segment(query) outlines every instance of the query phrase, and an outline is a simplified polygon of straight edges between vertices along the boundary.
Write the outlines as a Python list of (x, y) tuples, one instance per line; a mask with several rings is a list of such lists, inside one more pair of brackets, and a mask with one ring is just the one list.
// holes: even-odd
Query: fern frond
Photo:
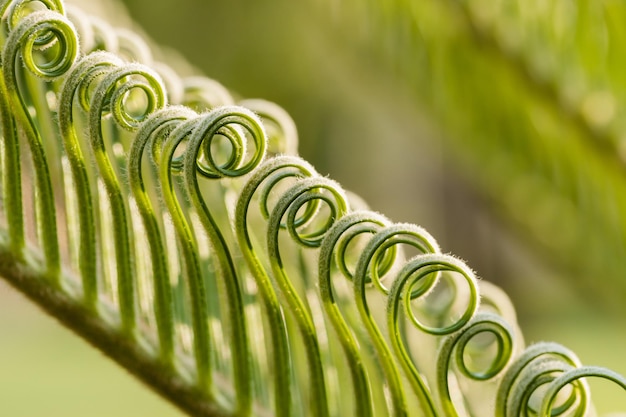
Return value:
[(604, 368), (583, 366), (574, 354), (557, 344), (524, 345), (509, 299), (494, 287), (480, 281), (463, 261), (442, 252), (434, 237), (417, 225), (393, 222), (361, 206), (362, 202), (295, 154), (297, 141), (292, 121), (279, 107), (261, 100), (244, 100), (237, 104), (228, 91), (210, 79), (181, 79), (162, 63), (153, 62), (151, 52), (139, 38), (128, 32), (116, 32), (74, 10), (75, 25), (66, 17), (61, 2), (14, 0), (2, 3), (0, 114), (2, 119), (0, 275), (59, 320), (186, 412), (200, 416), (251, 416), (516, 415), (533, 410), (537, 388), (547, 386), (539, 401), (542, 415), (565, 412), (588, 416), (592, 409), (586, 377), (606, 378), (626, 390), (626, 379)]

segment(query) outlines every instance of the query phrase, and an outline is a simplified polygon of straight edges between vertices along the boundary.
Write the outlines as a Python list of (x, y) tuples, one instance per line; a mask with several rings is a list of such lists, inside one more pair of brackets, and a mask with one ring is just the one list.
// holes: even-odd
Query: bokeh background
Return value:
[[(471, 7), (459, 7), (455, 1), (422, 0), (407, 11), (384, 5), (361, 5), (357, 2), (266, 0), (245, 1), (185, 0), (170, 1), (126, 0), (126, 4), (78, 2), (117, 26), (132, 27), (167, 52), (155, 52), (182, 73), (201, 73), (217, 80), (241, 98), (264, 98), (280, 104), (294, 118), (300, 135), (300, 154), (319, 170), (364, 198), (371, 207), (395, 221), (413, 222), (427, 228), (439, 241), (444, 250), (465, 259), (480, 277), (504, 287), (516, 306), (527, 342), (553, 339), (576, 351), (584, 363), (607, 366), (625, 375), (626, 318), (624, 238), (621, 186), (626, 182), (621, 141), (625, 136), (622, 100), (626, 77), (615, 71), (622, 63), (612, 50), (621, 42), (608, 12), (626, 17), (625, 6), (618, 1), (579, 2), (574, 7), (555, 0), (548, 11), (537, 1), (468, 1)], [(82, 341), (38, 311), (4, 283), (0, 287), (0, 414), (14, 416), (177, 416), (181, 414)], [(608, 384), (593, 382), (595, 403), (600, 411), (626, 410), (626, 396)]]

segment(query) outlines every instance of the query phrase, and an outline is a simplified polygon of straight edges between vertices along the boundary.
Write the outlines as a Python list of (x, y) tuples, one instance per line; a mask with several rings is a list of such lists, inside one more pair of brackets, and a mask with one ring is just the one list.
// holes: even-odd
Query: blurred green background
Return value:
[[(610, 198), (626, 179), (620, 169), (619, 143), (609, 142), (620, 133), (621, 124), (597, 126), (570, 108), (578, 99), (575, 83), (582, 77), (583, 89), (597, 84), (614, 92), (614, 113), (620, 115), (621, 84), (602, 85), (604, 73), (621, 62), (588, 67), (582, 57), (574, 74), (559, 72), (569, 61), (564, 40), (555, 35), (560, 23), (567, 38), (567, 10), (541, 19), (530, 16), (540, 2), (522, 3), (498, 1), (488, 6), (474, 0), (469, 11), (425, 1), (404, 12), (383, 5), (361, 6), (354, 2), (266, 0), (201, 1), (197, 0), (160, 1), (126, 0), (127, 14), (122, 6), (87, 6), (116, 25), (128, 26), (131, 19), (157, 44), (178, 51), (195, 69), (219, 81), (242, 98), (261, 97), (280, 104), (293, 116), (300, 134), (300, 154), (320, 171), (363, 197), (372, 207), (395, 221), (413, 222), (426, 228), (438, 239), (443, 250), (463, 258), (481, 277), (504, 287), (516, 306), (527, 342), (553, 339), (576, 351), (585, 364), (607, 366), (626, 375), (626, 365), (622, 353), (626, 344), (625, 275), (621, 202)], [(3, 416), (172, 416), (181, 414), (82, 341), (47, 318), (5, 285), (0, 286), (0, 409)], [(626, 410), (626, 399), (616, 388), (594, 382), (594, 399), (599, 411)], [(593, 51), (604, 46), (602, 38), (595, 44), (579, 29), (573, 37)], [(489, 19), (510, 18), (508, 30), (489, 27)], [(578, 14), (596, 12), (587, 2), (579, 2)], [(548, 42), (541, 43), (541, 24), (549, 26)], [(518, 4), (516, 10), (501, 12), (504, 3)], [(528, 128), (529, 120), (546, 128)], [(600, 7), (613, 7), (616, 2), (606, 1)], [(579, 17), (575, 25), (589, 24)], [(582, 262), (596, 256), (600, 261)], [(603, 141), (599, 147), (589, 141)]]

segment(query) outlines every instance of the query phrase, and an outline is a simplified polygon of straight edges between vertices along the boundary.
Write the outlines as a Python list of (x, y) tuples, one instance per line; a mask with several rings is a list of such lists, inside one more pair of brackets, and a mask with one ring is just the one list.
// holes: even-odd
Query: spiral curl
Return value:
[[(258, 190), (260, 195), (259, 201), (260, 211), (264, 219), (268, 220), (270, 216), (271, 210), (269, 206), (270, 198), (273, 194), (273, 190), (284, 180), (289, 178), (298, 179), (316, 176), (318, 175), (315, 169), (307, 162), (299, 157), (287, 156), (277, 156), (266, 161), (255, 171), (245, 186), (241, 193), (237, 207), (236, 216), (236, 220), (241, 220), (242, 226), (248, 222), (246, 216), (253, 196)], [(311, 204), (307, 211), (307, 215), (302, 218), (301, 221), (307, 221), (315, 212), (317, 205)], [(280, 227), (284, 228), (285, 226), (282, 222)], [(247, 227), (241, 227), (241, 229), (247, 229)]]
[[(19, 51), (25, 67), (34, 75), (47, 81), (51, 81), (65, 74), (75, 62), (79, 52), (78, 39), (73, 24), (61, 14), (45, 10), (34, 12), (21, 19), (14, 29), (9, 32), (9, 36), (2, 54), (3, 69), (6, 77), (14, 78), (14, 64)], [(48, 53), (45, 61), (38, 62), (34, 58), (34, 52), (42, 52), (53, 45), (55, 50), (50, 58)]]
[(265, 311), (268, 324), (267, 330), (272, 344), (271, 358), (273, 369), (273, 390), (274, 404), (277, 416), (286, 417), (293, 415), (293, 405), (291, 401), (285, 401), (285, 398), (293, 398), (292, 367), (286, 324), (281, 304), (275, 291), (269, 273), (257, 254), (266, 252), (260, 248), (256, 248), (255, 244), (259, 239), (252, 235), (254, 229), (249, 226), (249, 211), (254, 195), (260, 194), (259, 206), (262, 216), (267, 220), (270, 216), (270, 210), (268, 202), (271, 191), (283, 181), (290, 178), (295, 180), (315, 176), (316, 172), (310, 164), (298, 157), (284, 156), (278, 156), (267, 160), (254, 171), (243, 188), (235, 208), (234, 226), (239, 247), (257, 285), (260, 295), (260, 300)]
[[(131, 241), (125, 195), (123, 189), (126, 185), (124, 178), (118, 178), (105, 147), (104, 137), (102, 127), (104, 114), (110, 113), (121, 128), (131, 131), (136, 130), (141, 122), (153, 111), (165, 105), (165, 93), (158, 76), (149, 69), (139, 64), (126, 64), (114, 69), (102, 78), (96, 88), (91, 99), (88, 117), (90, 145), (102, 180), (106, 189), (111, 209), (112, 217), (119, 225), (112, 231), (115, 243), (116, 275), (122, 325), (125, 331), (132, 332), (136, 324), (133, 270), (131, 254)], [(126, 111), (125, 102), (126, 95), (136, 87), (146, 93), (147, 105), (142, 114), (132, 115)]]
[[(181, 122), (197, 116), (195, 112), (185, 107), (172, 106), (157, 110), (148, 117), (137, 132), (130, 149), (128, 161), (128, 176), (131, 192), (134, 197), (143, 222), (150, 248), (152, 275), (155, 291), (154, 306), (159, 336), (160, 355), (163, 361), (167, 363), (172, 363), (174, 356), (174, 332), (173, 325), (174, 321), (172, 307), (172, 292), (169, 279), (169, 272), (158, 219), (147, 192), (142, 173), (142, 161), (145, 153), (153, 157), (148, 159), (154, 161), (155, 150), (161, 146), (158, 142), (163, 141), (169, 132)], [(153, 162), (152, 167), (156, 168)]]
[[(0, 16), (2, 20), (2, 27), (5, 33), (11, 33), (14, 29), (25, 16), (36, 11), (28, 11), (27, 8), (30, 3), (37, 3), (43, 5), (47, 10), (58, 13), (61, 15), (65, 15), (64, 6), (63, 2), (59, 0), (5, 0), (0, 8)], [(51, 32), (38, 37), (36, 42), (37, 46), (42, 47), (51, 43), (54, 35)]]
[(169, 134), (161, 146), (153, 146), (152, 158), (156, 158), (155, 163), (158, 167), (161, 195), (171, 217), (182, 258), (189, 289), (189, 297), (191, 308), (193, 335), (193, 350), (195, 361), (197, 383), (204, 390), (211, 391), (213, 386), (213, 379), (211, 373), (213, 366), (210, 353), (212, 336), (206, 321), (208, 313), (208, 304), (206, 294), (206, 289), (200, 265), (199, 252), (193, 229), (185, 216), (185, 213), (177, 196), (173, 181), (173, 175), (182, 168), (182, 162), (174, 156), (178, 148), (193, 130), (199, 116), (181, 120)]
[[(280, 253), (278, 239), (282, 218), (287, 217), (285, 226), (294, 241), (305, 247), (318, 247), (327, 231), (336, 219), (344, 215), (348, 211), (347, 198), (337, 184), (327, 179), (316, 177), (312, 177), (299, 181), (283, 194), (273, 210), (268, 223), (267, 241), (269, 257), (275, 281), (278, 285), (295, 318), (304, 341), (310, 376), (312, 395), (312, 411), (319, 416), (325, 416), (329, 415), (321, 352), (314, 323), (303, 302), (287, 276)], [(311, 232), (303, 234), (298, 232), (298, 226), (305, 226), (311, 222), (313, 218), (307, 214), (308, 210), (304, 210), (306, 214), (298, 219), (298, 213), (300, 209), (307, 206), (313, 201), (317, 203), (322, 202), (328, 206), (330, 212), (326, 220), (321, 222), (316, 229)], [(331, 195), (326, 195), (321, 192), (325, 191)]]
[[(225, 238), (204, 199), (198, 181), (198, 174), (209, 179), (218, 179), (224, 177), (237, 177), (247, 174), (258, 165), (265, 156), (267, 139), (263, 125), (256, 115), (248, 110), (239, 106), (224, 106), (213, 110), (195, 119), (195, 128), (191, 131), (185, 150), (183, 171), (186, 193), (196, 210), (202, 224), (215, 250), (215, 255), (222, 278), (218, 282), (223, 288), (228, 301), (226, 305), (230, 322), (229, 327), (238, 404), (243, 413), (251, 407), (250, 359), (242, 291), (239, 277), (230, 251)], [(226, 137), (231, 146), (231, 153), (223, 164), (216, 163), (216, 159), (225, 155), (215, 155), (212, 143), (219, 134)], [(253, 155), (248, 158), (246, 154), (246, 132), (250, 135), (255, 146)]]
[[(388, 302), (388, 308), (390, 324), (397, 329), (400, 305), (404, 305), (405, 314), (415, 327), (428, 334), (436, 336), (448, 335), (464, 327), (475, 313), (478, 307), (478, 293), (476, 279), (473, 272), (462, 262), (450, 255), (432, 254), (419, 255), (405, 263), (403, 268), (398, 274), (389, 293)], [(419, 297), (426, 296), (436, 285), (440, 274), (445, 271), (460, 273), (466, 281), (469, 289), (468, 305), (460, 318), (449, 325), (444, 327), (435, 327), (424, 324), (415, 314), (411, 306), (411, 302)]]
[(399, 373), (386, 341), (369, 307), (366, 294), (366, 287), (369, 282), (384, 295), (388, 295), (389, 290), (382, 282), (383, 272), (387, 269), (380, 267), (387, 262), (387, 251), (398, 245), (404, 244), (415, 248), (423, 253), (439, 253), (439, 247), (434, 238), (421, 227), (410, 224), (393, 224), (382, 229), (374, 235), (363, 250), (359, 258), (354, 275), (353, 286), (355, 303), (363, 323), (377, 351), (391, 391), (393, 406), (397, 413), (406, 410), (406, 400)]
[[(486, 381), (492, 379), (501, 374), (511, 360), (514, 352), (514, 331), (509, 323), (497, 315), (490, 313), (478, 313), (459, 331), (446, 337), (442, 343), (437, 354), (437, 384), (439, 403), (447, 416), (457, 416), (458, 412), (452, 398), (449, 387), (449, 373), (451, 369), (451, 362), (454, 358), (457, 370), (465, 377), (475, 381)], [(497, 351), (487, 368), (481, 371), (471, 370), (467, 365), (465, 355), (468, 345), (474, 337), (485, 333), (492, 334), (495, 338), (497, 346)]]
[(278, 155), (282, 154), (291, 155), (297, 155), (298, 149), (298, 135), (296, 126), (293, 120), (287, 112), (281, 107), (276, 104), (266, 100), (258, 99), (246, 99), (238, 102), (238, 104), (255, 112), (262, 120), (268, 131), (268, 152), (273, 155)]
[[(194, 167), (199, 173), (208, 178), (237, 177), (247, 174), (257, 166), (265, 156), (267, 144), (267, 136), (262, 123), (254, 113), (240, 106), (224, 106), (214, 110), (199, 118), (194, 129), (191, 133), (185, 154), (185, 166)], [(226, 155), (225, 162), (217, 163), (217, 157), (224, 157), (225, 155), (215, 155), (212, 145), (218, 136), (222, 136), (226, 138), (231, 147), (230, 155)], [(246, 152), (246, 132), (250, 135), (255, 146), (254, 153), (247, 158)], [(195, 177), (194, 170), (188, 169), (185, 174), (188, 183), (194, 181), (191, 177)]]
[[(327, 233), (321, 243), (318, 263), (319, 271), (318, 275), (320, 296), (325, 311), (335, 330), (349, 365), (356, 400), (355, 415), (366, 417), (374, 415), (370, 382), (368, 371), (362, 359), (358, 343), (351, 327), (346, 321), (338, 305), (332, 282), (334, 264), (344, 276), (351, 280), (353, 276), (347, 265), (348, 251), (349, 244), (359, 235), (375, 233), (382, 228), (390, 224), (390, 221), (381, 215), (368, 211), (355, 211), (344, 216), (336, 221)], [(394, 256), (393, 251), (387, 252)]]
[[(549, 416), (558, 415), (560, 410), (554, 406), (557, 396), (562, 389), (569, 385), (574, 385), (574, 389), (578, 388), (580, 385), (585, 386), (584, 382), (581, 384), (577, 383), (583, 378), (595, 377), (607, 380), (612, 382), (626, 391), (626, 378), (615, 372), (605, 368), (593, 366), (584, 366), (577, 368), (568, 370), (556, 378), (551, 381), (544, 394), (538, 416)], [(586, 398), (583, 398), (579, 407), (579, 415), (585, 415), (589, 407), (590, 403)], [(581, 390), (581, 395), (587, 394), (587, 391)]]
[[(465, 327), (476, 311), (478, 306), (478, 299), (476, 279), (473, 273), (464, 263), (449, 255), (427, 253), (417, 256), (406, 262), (394, 281), (387, 299), (387, 316), (389, 335), (392, 345), (412, 385), (413, 389), (420, 400), (424, 408), (434, 415), (434, 405), (425, 383), (412, 359), (404, 340), (401, 336), (400, 321), (400, 312), (404, 306), (405, 315), (415, 327), (428, 334), (436, 336), (448, 335)], [(424, 324), (415, 314), (412, 308), (411, 302), (420, 297), (426, 296), (436, 285), (441, 274), (446, 271), (455, 272), (461, 274), (468, 284), (469, 291), (468, 304), (461, 317), (448, 326), (436, 327)]]
[(66, 198), (70, 199), (69, 194), (73, 192), (75, 200), (82, 205), (82, 209), (77, 208), (69, 199), (66, 205), (69, 219), (78, 218), (78, 230), (75, 230), (73, 222), (68, 223), (68, 227), (72, 241), (76, 242), (78, 263), (82, 282), (84, 299), (87, 306), (95, 308), (98, 296), (97, 283), (97, 259), (95, 216), (93, 209), (94, 204), (90, 182), (88, 164), (81, 149), (80, 133), (77, 128), (74, 118), (74, 105), (76, 100), (83, 112), (89, 112), (90, 98), (88, 93), (94, 81), (123, 63), (116, 56), (105, 52), (98, 52), (82, 57), (67, 74), (61, 87), (58, 114), (60, 131), (63, 145), (71, 171), (72, 188), (67, 191)]
[[(543, 342), (529, 346), (508, 368), (499, 385), (496, 400), (496, 417), (504, 417), (524, 415), (528, 415), (529, 407), (528, 401), (533, 391), (540, 386), (549, 383), (555, 379), (554, 373), (560, 373), (581, 367), (580, 361), (572, 351), (556, 343), (549, 343)], [(561, 414), (575, 403), (576, 394), (573, 390), (566, 402), (558, 409), (553, 411), (557, 414)], [(587, 385), (579, 384), (578, 388), (586, 392), (588, 391)], [(585, 400), (585, 394), (582, 399)]]
[[(275, 237), (279, 228), (286, 228), (294, 241), (303, 246), (312, 248), (319, 247), (325, 235), (335, 221), (343, 216), (348, 210), (347, 197), (336, 182), (321, 178), (304, 179), (283, 194), (275, 207), (269, 220), (269, 227), (268, 236), (272, 236), (272, 245), (276, 243)], [(322, 201), (330, 210), (326, 220), (313, 231), (302, 233), (298, 230), (312, 223), (314, 219), (312, 215), (313, 210), (308, 208), (312, 205), (317, 208)], [(287, 219), (285, 224), (281, 223), (284, 215)], [(298, 216), (299, 210), (303, 208), (303, 215)], [(327, 191), (331, 196), (324, 195), (322, 191)]]
[(400, 223), (391, 225), (379, 231), (372, 238), (364, 249), (359, 259), (355, 273), (355, 288), (360, 294), (364, 294), (366, 284), (372, 283), (381, 292), (386, 295), (389, 294), (389, 288), (385, 286), (382, 279), (390, 269), (388, 264), (389, 260), (387, 251), (392, 250), (399, 245), (406, 245), (414, 248), (423, 253), (439, 253), (440, 249), (435, 239), (424, 228), (411, 224)]
[[(49, 167), (41, 134), (36, 122), (29, 114), (28, 105), (19, 84), (17, 73), (19, 66), (16, 61), (21, 57), (27, 70), (43, 80), (50, 81), (64, 75), (74, 63), (78, 52), (78, 41), (72, 25), (63, 15), (47, 10), (30, 13), (17, 23), (16, 27), (10, 32), (2, 54), (3, 83), (0, 91), (13, 105), (12, 117), (8, 113), (4, 116), (14, 118), (24, 131), (27, 138), (34, 164), (37, 168), (35, 175), (36, 186), (39, 191), (36, 196), (37, 225), (49, 275), (54, 282), (58, 284), (58, 277), (61, 267), (53, 189)], [(19, 151), (14, 124), (7, 121), (4, 126), (10, 130), (5, 131), (7, 152), (17, 155)], [(35, 50), (52, 42), (56, 43), (52, 57), (46, 55), (46, 60), (38, 62), (32, 57)], [(16, 193), (20, 188), (17, 183), (9, 187), (15, 194), (10, 196), (10, 200), (21, 199)], [(19, 246), (23, 245), (23, 231), (14, 234)], [(19, 174), (19, 168), (10, 170), (9, 178), (13, 174)], [(8, 111), (3, 97), (3, 114)], [(9, 166), (19, 164), (17, 161), (7, 161)], [(11, 217), (21, 216), (21, 213), (13, 213)], [(48, 113), (51, 109), (37, 109)], [(21, 220), (18, 227), (23, 227)], [(18, 179), (8, 178), (13, 181)]]
[(229, 91), (220, 83), (210, 78), (197, 76), (186, 77), (182, 80), (183, 86), (182, 104), (191, 108), (197, 111), (204, 111), (213, 109), (222, 106), (236, 104)]
[[(95, 133), (99, 130), (104, 113), (110, 112), (119, 126), (129, 131), (135, 131), (147, 116), (159, 108), (165, 106), (166, 102), (165, 89), (158, 74), (146, 66), (139, 64), (125, 64), (109, 74), (101, 81), (94, 92), (91, 104), (93, 109), (90, 113), (90, 121), (91, 131)], [(142, 91), (145, 95), (147, 101), (144, 109), (136, 115), (128, 112), (126, 100), (131, 92), (136, 89)], [(99, 146), (100, 140), (97, 135), (91, 134), (93, 144)]]

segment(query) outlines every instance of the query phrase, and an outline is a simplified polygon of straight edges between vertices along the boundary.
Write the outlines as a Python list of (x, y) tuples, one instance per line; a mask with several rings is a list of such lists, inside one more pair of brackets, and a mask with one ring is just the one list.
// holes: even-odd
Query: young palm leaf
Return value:
[(237, 105), (225, 89), (209, 79), (182, 79), (153, 57), (143, 42), (132, 34), (107, 30), (103, 23), (72, 11), (76, 26), (66, 16), (61, 2), (16, 0), (2, 2), (0, 113), (2, 121), (0, 275), (59, 320), (189, 414), (200, 416), (305, 416), (513, 415), (570, 413), (587, 416), (592, 410), (586, 377), (606, 378), (626, 389), (626, 379), (610, 371), (581, 365), (574, 354), (557, 344), (524, 345), (507, 297), (493, 287), (479, 282), (469, 266), (441, 250), (434, 238), (420, 226), (393, 222), (369, 210), (332, 180), (320, 176), (310, 164), (294, 155), (297, 141), (291, 120), (280, 108), (261, 100), (246, 100)]

